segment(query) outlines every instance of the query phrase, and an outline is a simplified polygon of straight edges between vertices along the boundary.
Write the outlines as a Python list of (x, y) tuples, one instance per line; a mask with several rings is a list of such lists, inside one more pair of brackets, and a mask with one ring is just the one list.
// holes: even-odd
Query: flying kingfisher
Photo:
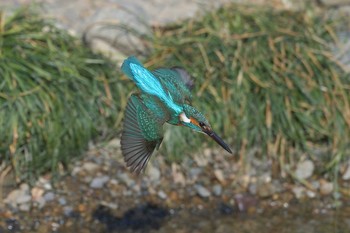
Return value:
[(233, 153), (229, 147), (212, 129), (209, 123), (203, 114), (189, 104), (192, 98), (190, 91), (194, 85), (190, 75), (183, 69), (179, 67), (167, 68), (161, 68), (151, 71), (147, 70), (135, 57), (131, 56), (124, 61), (121, 67), (122, 71), (136, 84), (140, 91), (139, 93), (133, 93), (128, 100), (125, 112), (123, 129), (121, 140), (121, 147), (125, 162), (132, 172), (138, 173), (144, 169), (148, 162), (154, 150), (159, 148), (163, 138), (163, 124), (166, 122), (173, 125), (181, 126), (185, 126), (195, 131), (204, 133), (208, 135), (212, 138), (228, 152)]

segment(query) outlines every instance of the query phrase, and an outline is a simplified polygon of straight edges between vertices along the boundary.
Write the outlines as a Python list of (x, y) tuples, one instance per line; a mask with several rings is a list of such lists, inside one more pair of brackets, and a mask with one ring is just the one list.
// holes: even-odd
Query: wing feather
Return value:
[(132, 172), (140, 173), (146, 166), (155, 148), (158, 148), (161, 143), (162, 139), (162, 126), (164, 122), (154, 117), (152, 113), (148, 111), (142, 103), (140, 97), (134, 94), (129, 99), (126, 107), (125, 114), (124, 123), (121, 140), (121, 147), (125, 162)]

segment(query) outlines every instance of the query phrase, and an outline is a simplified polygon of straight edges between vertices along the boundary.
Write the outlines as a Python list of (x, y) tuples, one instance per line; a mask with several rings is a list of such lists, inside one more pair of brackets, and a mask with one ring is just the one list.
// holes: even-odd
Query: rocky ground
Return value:
[(272, 163), (268, 160), (252, 160), (254, 151), (247, 157), (248, 161), (244, 166), (233, 156), (218, 148), (217, 150), (207, 149), (186, 159), (180, 164), (166, 164), (162, 155), (156, 155), (151, 161), (145, 174), (137, 175), (130, 173), (125, 167), (120, 151), (119, 139), (115, 139), (106, 144), (96, 146), (91, 144), (88, 153), (73, 163), (67, 174), (62, 170), (61, 178), (57, 179), (49, 174), (41, 177), (32, 188), (24, 183), (17, 188), (9, 187), (7, 196), (3, 201), (0, 215), (4, 220), (0, 225), (0, 233), (8, 228), (12, 232), (47, 232), (51, 231), (66, 232), (75, 232), (78, 227), (80, 232), (89, 232), (93, 229), (100, 229), (96, 232), (123, 232), (140, 224), (149, 227), (159, 227), (162, 218), (168, 215), (179, 213), (183, 210), (190, 211), (211, 211), (224, 215), (236, 213), (261, 214), (270, 209), (288, 208), (298, 202), (313, 202), (312, 213), (317, 214), (323, 214), (333, 210), (337, 207), (350, 208), (349, 194), (350, 186), (350, 161), (342, 167), (342, 189), (335, 187), (335, 183), (324, 178), (319, 179), (314, 173), (315, 164), (309, 160), (301, 160), (295, 168), (294, 173), (302, 183), (293, 182), (285, 176), (284, 180), (281, 175), (275, 178), (271, 172)]

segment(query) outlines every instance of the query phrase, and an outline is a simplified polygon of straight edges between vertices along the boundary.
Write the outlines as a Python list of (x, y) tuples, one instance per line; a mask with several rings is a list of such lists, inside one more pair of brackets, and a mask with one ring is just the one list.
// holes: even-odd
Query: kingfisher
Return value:
[(123, 156), (127, 166), (133, 172), (140, 173), (146, 166), (155, 149), (158, 150), (163, 138), (163, 125), (167, 123), (178, 126), (185, 126), (197, 132), (205, 133), (213, 139), (227, 151), (232, 154), (231, 149), (213, 130), (205, 116), (190, 104), (192, 99), (191, 90), (193, 87), (193, 81), (188, 72), (184, 69), (179, 67), (165, 68), (159, 68), (152, 71), (145, 68), (138, 59), (132, 56), (123, 61), (121, 69), (125, 75), (135, 83), (140, 91), (132, 94), (129, 98), (126, 106), (121, 141), (121, 148)]

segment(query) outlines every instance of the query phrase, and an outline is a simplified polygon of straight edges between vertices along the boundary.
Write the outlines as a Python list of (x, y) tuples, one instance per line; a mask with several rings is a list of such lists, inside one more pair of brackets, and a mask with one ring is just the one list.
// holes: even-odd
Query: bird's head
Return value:
[(227, 151), (232, 154), (232, 152), (228, 145), (213, 131), (209, 123), (202, 113), (193, 107), (185, 104), (183, 107), (184, 112), (183, 112), (179, 115), (180, 121), (182, 125), (188, 127), (197, 132), (204, 133), (211, 137), (213, 139)]

